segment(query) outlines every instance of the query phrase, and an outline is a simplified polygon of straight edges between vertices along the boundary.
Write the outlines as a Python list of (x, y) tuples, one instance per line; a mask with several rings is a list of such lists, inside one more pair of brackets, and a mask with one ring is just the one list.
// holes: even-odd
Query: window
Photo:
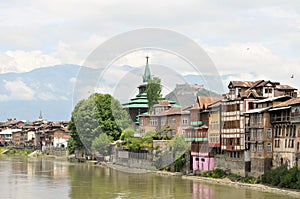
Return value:
[(257, 149), (257, 150), (260, 154), (263, 150), (263, 145), (262, 144), (258, 144)]
[(266, 146), (267, 153), (271, 153), (272, 151), (272, 143), (267, 143), (267, 148)]
[(267, 94), (268, 93), (272, 93), (272, 88), (265, 88), (265, 93)]
[(289, 138), (289, 142), (288, 147), (290, 148), (294, 148), (294, 140), (290, 139)]
[(150, 126), (157, 126), (158, 124), (158, 123), (157, 119), (150, 119)]
[(258, 114), (257, 117), (257, 122), (258, 124), (262, 124), (262, 114)]
[(144, 119), (142, 119), (141, 122), (141, 126), (144, 126)]
[(251, 150), (252, 152), (256, 152), (256, 145), (255, 144), (251, 144)]
[(280, 146), (280, 140), (275, 140), (275, 148), (279, 148)]
[(251, 113), (250, 120), (250, 125), (254, 125), (256, 122), (256, 116), (252, 114)]
[(182, 123), (183, 125), (187, 125), (188, 123), (188, 119), (185, 117), (182, 118)]
[(176, 118), (172, 118), (172, 123), (175, 124), (176, 124)]
[(256, 139), (256, 133), (255, 129), (251, 129), (251, 139)]
[(257, 132), (257, 139), (262, 139), (262, 129), (258, 129)]
[(267, 138), (272, 138), (272, 130), (273, 129), (269, 128), (267, 130)]

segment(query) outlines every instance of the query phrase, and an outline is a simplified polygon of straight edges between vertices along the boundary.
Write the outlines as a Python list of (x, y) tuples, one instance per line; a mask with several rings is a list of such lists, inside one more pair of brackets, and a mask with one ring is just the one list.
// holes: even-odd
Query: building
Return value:
[(127, 103), (124, 103), (122, 106), (129, 114), (133, 125), (135, 123), (138, 117), (137, 116), (148, 111), (148, 104), (147, 95), (145, 92), (147, 85), (148, 81), (152, 79), (149, 65), (149, 58), (150, 57), (146, 56), (146, 64), (143, 77), (142, 76), (143, 82), (142, 84), (138, 86), (138, 90), (139, 90), (138, 94)]
[(273, 149), (273, 138), (274, 138), (272, 125), (271, 123), (269, 110), (274, 106), (291, 98), (292, 97), (284, 95), (276, 97), (271, 97), (264, 99), (258, 100), (253, 102), (253, 109), (249, 110), (244, 113), (245, 119), (245, 129), (246, 135), (251, 135), (246, 137), (245, 144), (247, 149), (250, 151), (250, 169), (248, 175), (257, 177), (261, 175), (266, 171), (272, 169)]
[(273, 166), (276, 167), (282, 166), (286, 166), (290, 168), (297, 166), (299, 168), (300, 141), (300, 119), (299, 115), (300, 107), (300, 98), (293, 98), (275, 106), (269, 110), (274, 133), (273, 147)]
[(153, 110), (149, 113), (148, 112), (140, 115), (139, 118), (139, 123), (140, 135), (148, 131), (153, 130), (160, 133), (161, 135), (162, 136), (171, 138), (172, 137), (177, 134), (181, 134), (185, 133), (185, 129), (190, 126), (189, 125), (189, 111), (181, 110), (183, 109), (177, 106), (179, 105), (173, 104), (172, 104), (168, 101), (164, 100), (160, 100), (158, 103), (153, 106)]
[(224, 169), (228, 169), (232, 172), (245, 176), (251, 171), (251, 165), (250, 150), (247, 141), (250, 140), (250, 133), (245, 126), (246, 122), (246, 116), (249, 111), (254, 108), (255, 101), (281, 96), (286, 96), (295, 97), (296, 95), (295, 88), (285, 85), (279, 85), (281, 83), (262, 80), (257, 81), (231, 81), (228, 86), (229, 92), (221, 102), (221, 119), (222, 123), (221, 130), (221, 146), (222, 154), (216, 161), (216, 165)]
[(214, 101), (218, 100), (218, 98), (214, 98), (206, 96), (197, 96), (197, 103), (195, 104), (189, 109), (190, 113), (190, 127), (185, 130), (185, 141), (189, 141), (191, 145), (192, 167), (194, 172), (199, 170), (202, 171), (212, 170), (214, 167), (214, 152), (213, 147), (210, 147), (208, 134), (209, 116), (210, 114), (208, 109), (208, 105)]

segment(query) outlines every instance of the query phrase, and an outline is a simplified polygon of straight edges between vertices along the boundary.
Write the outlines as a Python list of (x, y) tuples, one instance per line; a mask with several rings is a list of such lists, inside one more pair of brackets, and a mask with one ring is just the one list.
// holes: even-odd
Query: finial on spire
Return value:
[(146, 58), (146, 64), (144, 73), (143, 78), (143, 82), (148, 82), (151, 78), (151, 74), (149, 66), (149, 56), (148, 55), (144, 58)]

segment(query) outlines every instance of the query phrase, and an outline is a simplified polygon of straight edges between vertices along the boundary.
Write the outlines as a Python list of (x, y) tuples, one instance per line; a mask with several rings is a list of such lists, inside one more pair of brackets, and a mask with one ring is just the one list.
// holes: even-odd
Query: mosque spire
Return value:
[(42, 121), (43, 120), (42, 111), (40, 109), (39, 121)]
[(149, 56), (147, 54), (146, 59), (146, 64), (144, 73), (143, 77), (143, 81), (144, 83), (148, 82), (151, 78), (151, 74), (148, 61), (149, 60)]

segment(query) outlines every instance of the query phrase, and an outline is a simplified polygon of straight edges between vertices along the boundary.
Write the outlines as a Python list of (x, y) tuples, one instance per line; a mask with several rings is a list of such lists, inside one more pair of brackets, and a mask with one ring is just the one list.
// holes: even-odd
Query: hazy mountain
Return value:
[(26, 73), (12, 73), (0, 74), (0, 120), (2, 121), (8, 118), (13, 118), (29, 120), (36, 120), (38, 117), (41, 110), (45, 119), (54, 120), (69, 120), (72, 107), (72, 97), (74, 81), (76, 80), (76, 76), (80, 68), (78, 65), (60, 65), (58, 66), (54, 66), (37, 69)]
[[(177, 101), (175, 102), (179, 104), (184, 108), (189, 107), (197, 101), (197, 96), (207, 96), (216, 97), (220, 96), (219, 94), (215, 93), (204, 88), (203, 85), (191, 84), (177, 84), (174, 90), (165, 97), (168, 100)], [(187, 82), (189, 82), (189, 81), (187, 77)]]
[[(14, 118), (31, 121), (38, 119), (41, 110), (42, 111), (43, 117), (48, 120), (69, 120), (72, 111), (73, 103), (73, 92), (78, 72), (80, 71), (81, 67), (77, 65), (65, 65), (51, 66), (34, 70), (29, 72), (21, 73), (10, 73), (0, 74), (0, 121), (4, 121), (8, 118)], [(166, 97), (170, 99), (181, 102), (183, 106), (190, 105), (196, 100), (195, 96), (200, 95), (215, 95), (214, 93), (210, 94), (206, 89), (195, 89), (188, 87), (179, 89), (177, 88)], [(111, 73), (103, 82), (107, 88), (113, 88), (114, 77), (114, 73)], [(194, 84), (201, 82), (197, 76), (184, 76), (185, 82)], [(117, 69), (124, 72), (133, 71), (133, 73), (139, 73), (134, 67), (125, 65)], [(127, 80), (125, 79), (119, 82), (126, 81)], [(89, 69), (86, 71), (93, 70), (94, 69)]]

